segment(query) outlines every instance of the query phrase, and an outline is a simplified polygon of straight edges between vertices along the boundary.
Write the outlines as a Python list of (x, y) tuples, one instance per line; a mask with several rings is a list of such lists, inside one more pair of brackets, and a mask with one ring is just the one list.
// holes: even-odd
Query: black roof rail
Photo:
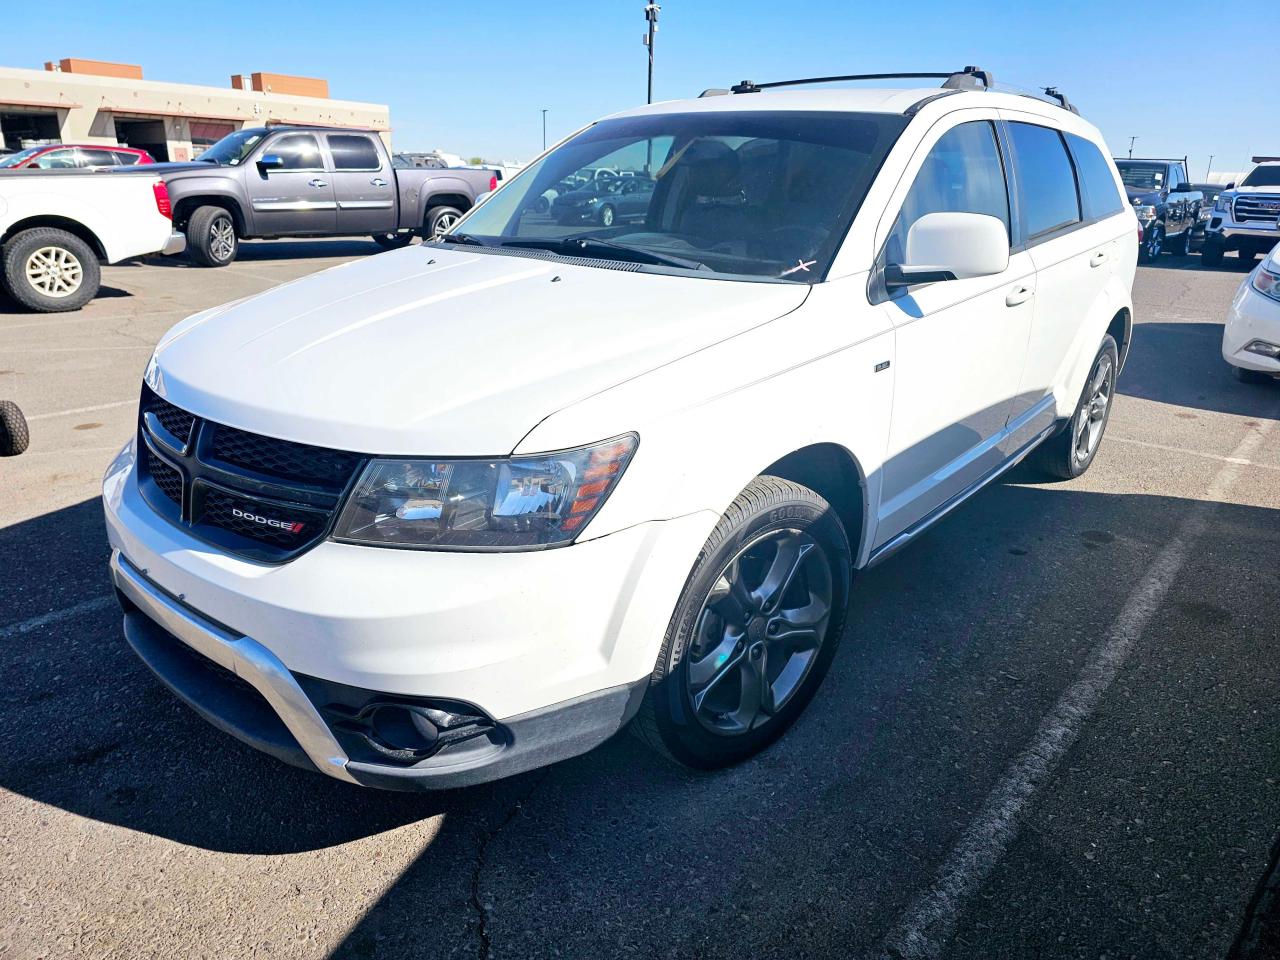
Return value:
[(1115, 158), (1118, 163), (1121, 160), (1129, 160), (1147, 162), (1169, 163), (1174, 162), (1182, 162), (1184, 165), (1188, 163), (1188, 159), (1185, 155), (1183, 158), (1169, 157), (1121, 157)]
[(1280, 162), (1280, 156), (1255, 156), (1251, 158), (1251, 162), (1257, 163)]
[(990, 73), (973, 66), (967, 66), (960, 72), (904, 72), (832, 76), (768, 82), (759, 84), (746, 79), (730, 88), (732, 94), (755, 93), (770, 88), (859, 80), (926, 79), (941, 79), (945, 81), (942, 86), (949, 89), (978, 89), (979, 82), (988, 90), (995, 81)]

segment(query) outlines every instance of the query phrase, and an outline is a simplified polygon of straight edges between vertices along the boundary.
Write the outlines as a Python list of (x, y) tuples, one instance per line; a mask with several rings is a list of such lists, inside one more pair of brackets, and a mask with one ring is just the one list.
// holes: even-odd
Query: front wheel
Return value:
[(607, 204), (600, 208), (597, 217), (601, 226), (608, 227), (612, 226), (615, 221), (615, 213), (614, 208)]
[(1144, 230), (1144, 237), (1139, 252), (1139, 259), (1145, 263), (1154, 262), (1163, 251), (1164, 239), (1164, 229), (1160, 224), (1154, 223)]
[(36, 227), (19, 232), (9, 239), (0, 250), (0, 277), (12, 298), (27, 309), (38, 312), (61, 312), (79, 309), (95, 296), (99, 288), (101, 272), (97, 255), (80, 237), (59, 228)]
[(1093, 462), (1101, 443), (1109, 419), (1119, 364), (1117, 345), (1111, 335), (1105, 335), (1096, 356), (1075, 411), (1069, 423), (1054, 436), (1044, 442), (1036, 452), (1036, 459), (1042, 471), (1052, 477), (1063, 479), (1073, 479), (1083, 474)]
[(1201, 261), (1204, 266), (1209, 267), (1219, 267), (1223, 262), (1225, 252), (1221, 244), (1211, 242), (1206, 238), (1201, 253)]
[(19, 455), (25, 451), (29, 444), (29, 432), (27, 423), (19, 407), (11, 401), (0, 401), (0, 456), (6, 457)]
[(782, 478), (761, 475), (747, 486), (716, 525), (687, 581), (669, 625), (644, 703), (632, 729), (654, 749), (682, 764), (701, 769), (717, 769), (751, 757), (781, 736), (805, 708), (825, 676), (843, 632), (851, 580), (851, 554), (844, 528), (831, 506), (814, 491)]
[(1231, 369), (1234, 377), (1241, 382), (1251, 384), (1258, 384), (1271, 382), (1274, 378), (1269, 374), (1232, 365)]
[(227, 210), (219, 206), (206, 205), (196, 209), (189, 218), (186, 229), (189, 257), (195, 264), (205, 267), (222, 267), (234, 262), (238, 253), (238, 239), (233, 218)]

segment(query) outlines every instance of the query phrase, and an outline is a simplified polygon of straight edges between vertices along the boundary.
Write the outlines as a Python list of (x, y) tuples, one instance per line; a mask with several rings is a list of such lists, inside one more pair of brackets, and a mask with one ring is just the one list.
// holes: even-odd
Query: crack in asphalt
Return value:
[(492, 948), (492, 938), (488, 928), (489, 910), (482, 897), (480, 888), (482, 875), (486, 865), (489, 845), (501, 833), (522, 813), (524, 807), (547, 778), (552, 768), (545, 768), (523, 796), (517, 799), (500, 823), (491, 829), (478, 829), (477, 846), (470, 885), (470, 903), (476, 914), (476, 928), (481, 960), (490, 960)]

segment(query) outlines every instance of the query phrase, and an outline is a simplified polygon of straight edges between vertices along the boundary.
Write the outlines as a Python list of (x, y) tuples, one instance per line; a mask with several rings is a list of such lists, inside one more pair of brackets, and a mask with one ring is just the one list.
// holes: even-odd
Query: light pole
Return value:
[(1210, 155), (1209, 161), (1206, 170), (1205, 181), (1209, 183), (1209, 177), (1212, 166), (1212, 163), (1215, 155)]
[(1130, 141), (1130, 145), (1129, 149), (1128, 156), (1131, 160), (1135, 141), (1139, 138), (1136, 136), (1131, 136)]
[(542, 149), (545, 153), (546, 147), (546, 117), (548, 109), (544, 108), (541, 110), (542, 118)]
[(644, 42), (648, 49), (648, 82), (647, 103), (652, 103), (653, 90), (654, 43), (658, 25), (658, 18), (661, 7), (656, 3), (647, 3), (644, 9), (648, 27)]

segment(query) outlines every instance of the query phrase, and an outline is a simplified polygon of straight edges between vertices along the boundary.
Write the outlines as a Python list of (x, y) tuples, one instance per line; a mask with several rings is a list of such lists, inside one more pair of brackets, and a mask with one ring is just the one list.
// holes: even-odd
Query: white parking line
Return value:
[(899, 917), (886, 936), (880, 956), (886, 958), (938, 958), (953, 933), (962, 910), (988, 879), (1018, 834), (1020, 818), (1071, 746), (1118, 674), (1185, 563), (1190, 545), (1205, 532), (1208, 517), (1229, 491), (1249, 457), (1277, 422), (1270, 420), (1249, 432), (1210, 482), (1205, 500), (1197, 502), (1128, 598), (1105, 640), (1092, 651), (1081, 673), (1039, 725), (1031, 742), (1008, 768), (928, 886)]
[(101, 596), (58, 610), (51, 611), (18, 623), (0, 627), (0, 641), (23, 635), (46, 625), (105, 608), (114, 603), (113, 596)]
[(109, 403), (57, 411), (26, 417), (28, 422), (36, 421), (80, 414), (96, 412), (104, 410), (113, 409), (137, 403), (137, 398), (119, 401)]
[(1107, 436), (1108, 442), (1125, 444), (1174, 453), (1198, 457), (1226, 463), (1230, 463), (1270, 470), (1280, 471), (1280, 465), (1257, 462), (1247, 459), (1187, 449), (1145, 441), (1121, 437)]

